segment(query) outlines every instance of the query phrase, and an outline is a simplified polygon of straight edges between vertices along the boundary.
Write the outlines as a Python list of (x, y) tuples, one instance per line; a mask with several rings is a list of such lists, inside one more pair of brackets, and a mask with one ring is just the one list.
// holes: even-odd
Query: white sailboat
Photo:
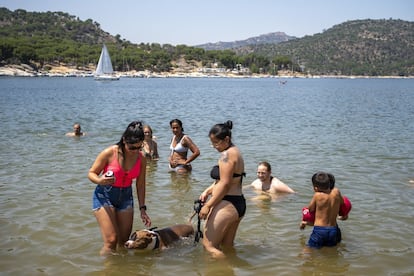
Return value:
[(94, 76), (96, 80), (119, 80), (119, 76), (115, 75), (114, 73), (109, 53), (105, 44), (104, 43), (102, 49), (101, 53), (95, 72)]

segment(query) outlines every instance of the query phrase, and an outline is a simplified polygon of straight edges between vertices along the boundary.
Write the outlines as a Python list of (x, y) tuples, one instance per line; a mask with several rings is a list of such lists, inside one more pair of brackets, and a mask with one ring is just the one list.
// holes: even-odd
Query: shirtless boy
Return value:
[[(317, 172), (312, 177), (312, 181), (315, 193), (308, 207), (310, 212), (315, 212), (314, 228), (308, 242), (308, 247), (319, 248), (323, 246), (334, 246), (341, 241), (341, 233), (336, 221), (340, 208), (340, 206), (344, 201), (339, 190), (336, 188), (331, 189), (331, 185), (332, 183), (330, 175), (324, 172)], [(307, 224), (304, 220), (302, 222), (299, 229), (304, 229)]]

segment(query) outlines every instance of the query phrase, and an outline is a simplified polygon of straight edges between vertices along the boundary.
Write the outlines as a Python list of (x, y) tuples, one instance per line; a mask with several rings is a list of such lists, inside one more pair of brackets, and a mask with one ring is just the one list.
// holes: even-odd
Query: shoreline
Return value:
[[(325, 78), (348, 79), (413, 79), (414, 76), (361, 76), (355, 75), (351, 76), (345, 75), (310, 75), (297, 73), (293, 73), (286, 71), (281, 72), (277, 75), (263, 74), (241, 74), (230, 72), (220, 72), (208, 73), (196, 71), (186, 72), (166, 72), (156, 73), (148, 71), (130, 71), (126, 72), (114, 72), (121, 78), (279, 78), (283, 79), (296, 78)], [(93, 70), (81, 70), (74, 68), (64, 66), (54, 67), (48, 71), (41, 71), (37, 72), (27, 65), (24, 64), (20, 65), (9, 65), (0, 67), (0, 77), (94, 77)]]

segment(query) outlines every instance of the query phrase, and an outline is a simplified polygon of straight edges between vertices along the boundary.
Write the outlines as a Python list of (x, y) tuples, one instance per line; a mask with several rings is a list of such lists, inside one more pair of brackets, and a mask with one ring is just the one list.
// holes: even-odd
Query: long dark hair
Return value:
[(121, 138), (117, 144), (121, 149), (123, 153), (125, 148), (124, 139), (125, 143), (132, 144), (133, 144), (144, 141), (143, 122), (141, 121), (132, 121), (128, 126), (122, 135)]
[(175, 119), (171, 120), (169, 124), (170, 124), (170, 126), (171, 128), (173, 123), (177, 123), (180, 127), (181, 128), (181, 132), (184, 133), (184, 130), (182, 121), (178, 119)]
[(221, 124), (217, 124), (212, 127), (209, 132), (209, 136), (213, 135), (216, 138), (220, 140), (224, 140), (227, 135), (230, 139), (230, 143), (231, 141), (231, 137), (232, 135), (231, 130), (233, 126), (233, 124), (231, 120), (229, 120), (226, 122)]

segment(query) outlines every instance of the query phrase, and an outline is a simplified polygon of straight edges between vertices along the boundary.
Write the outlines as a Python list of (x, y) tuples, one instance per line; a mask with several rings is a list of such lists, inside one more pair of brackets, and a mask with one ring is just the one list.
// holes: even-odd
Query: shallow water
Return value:
[[(97, 82), (90, 78), (0, 78), (0, 118), (3, 130), (0, 134), (0, 221), (1, 225), (0, 264), (2, 274), (15, 275), (164, 275), (168, 274), (197, 275), (409, 275), (414, 274), (413, 225), (414, 168), (414, 79), (289, 79), (286, 85), (279, 85), (277, 79), (128, 79), (107, 83)], [(154, 226), (162, 227), (185, 222), (192, 213), (194, 200), (211, 182), (209, 171), (220, 155), (210, 146), (207, 134), (212, 125), (231, 119), (234, 123), (233, 140), (240, 148), (245, 159), (247, 176), (244, 185), (254, 180), (257, 162), (267, 159), (272, 165), (274, 174), (295, 190), (298, 194), (279, 196), (273, 201), (254, 201), (255, 193), (247, 189), (248, 211), (239, 228), (235, 243), (236, 253), (225, 261), (213, 261), (199, 244), (194, 246), (193, 239), (187, 239), (162, 252), (140, 253), (123, 250), (105, 259), (98, 255), (102, 242), (97, 224), (91, 210), (91, 197), (94, 186), (85, 176), (97, 154), (108, 145), (116, 143), (129, 122), (140, 118), (151, 125), (158, 140), (161, 161), (147, 166), (147, 207)], [(311, 175), (318, 170), (325, 170), (335, 174), (337, 186), (354, 203), (349, 220), (339, 222), (343, 235), (343, 242), (335, 248), (325, 248), (307, 253), (303, 252), (312, 228), (299, 231), (301, 209), (312, 197)], [(167, 159), (171, 134), (168, 121), (175, 118), (182, 119), (185, 131), (200, 146), (201, 156), (193, 163), (194, 171), (187, 177), (168, 173)], [(79, 138), (64, 137), (76, 120), (89, 135)], [(137, 216), (133, 229), (144, 228)]]

